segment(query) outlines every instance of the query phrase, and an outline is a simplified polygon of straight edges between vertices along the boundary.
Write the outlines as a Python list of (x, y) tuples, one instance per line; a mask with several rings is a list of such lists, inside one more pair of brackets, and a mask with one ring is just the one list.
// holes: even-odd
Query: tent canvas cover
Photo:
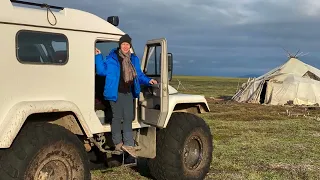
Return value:
[(290, 58), (287, 62), (280, 66), (257, 78), (249, 78), (247, 82), (242, 85), (242, 86), (232, 98), (234, 100), (240, 102), (253, 103), (257, 103), (275, 105), (284, 105), (288, 104), (299, 105), (313, 105), (319, 106), (320, 102), (320, 70), (301, 61), (296, 58)]

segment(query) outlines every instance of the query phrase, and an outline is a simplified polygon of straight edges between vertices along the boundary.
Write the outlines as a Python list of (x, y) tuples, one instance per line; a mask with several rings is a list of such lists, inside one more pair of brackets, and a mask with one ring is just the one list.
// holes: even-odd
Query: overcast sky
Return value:
[(286, 54), (282, 47), (294, 53), (299, 50), (309, 54), (299, 59), (320, 69), (320, 0), (314, 0), (160, 0), (60, 0), (35, 0), (32, 2), (42, 2), (54, 5), (80, 9), (91, 12), (105, 19), (109, 16), (116, 15), (120, 17), (120, 28), (132, 36), (135, 49), (140, 56), (145, 43), (148, 39), (166, 37), (168, 42), (168, 51), (173, 53), (175, 62), (174, 67), (175, 74), (226, 76), (241, 76), (251, 74), (262, 74), (283, 63), (287, 60)]

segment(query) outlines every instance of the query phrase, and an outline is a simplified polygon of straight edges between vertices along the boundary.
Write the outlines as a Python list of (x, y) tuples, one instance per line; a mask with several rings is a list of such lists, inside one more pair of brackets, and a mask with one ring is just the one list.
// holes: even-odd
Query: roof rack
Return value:
[(63, 10), (64, 8), (65, 7), (54, 6), (46, 4), (43, 4), (30, 2), (15, 0), (9, 0), (13, 3), (16, 3), (21, 4), (34, 6), (43, 7), (48, 7), (54, 9), (58, 9)]

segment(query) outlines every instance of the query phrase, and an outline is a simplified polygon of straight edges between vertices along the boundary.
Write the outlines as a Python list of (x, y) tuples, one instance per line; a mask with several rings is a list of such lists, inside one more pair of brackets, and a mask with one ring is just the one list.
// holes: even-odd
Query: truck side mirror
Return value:
[(168, 61), (168, 76), (170, 82), (172, 78), (173, 68), (173, 57), (172, 53), (168, 53), (167, 55), (168, 59), (167, 57)]

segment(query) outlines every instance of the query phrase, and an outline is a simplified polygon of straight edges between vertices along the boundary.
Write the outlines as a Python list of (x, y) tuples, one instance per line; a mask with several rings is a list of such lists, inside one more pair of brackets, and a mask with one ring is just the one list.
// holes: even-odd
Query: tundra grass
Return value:
[[(171, 83), (176, 89), (180, 81), (184, 87), (179, 86), (179, 91), (186, 93), (206, 95), (211, 111), (210, 113), (201, 115), (209, 125), (213, 134), (214, 140), (213, 160), (208, 174), (206, 179), (320, 179), (320, 127), (318, 118), (320, 109), (314, 108), (258, 105), (254, 104), (237, 103), (229, 100), (232, 95), (236, 92), (238, 86), (247, 80), (245, 79), (210, 77), (188, 77), (180, 76), (173, 79)], [(123, 167), (108, 169), (92, 171), (93, 179), (97, 180), (110, 179), (150, 179), (139, 174), (135, 169)], [(225, 100), (216, 100), (220, 98)]]

